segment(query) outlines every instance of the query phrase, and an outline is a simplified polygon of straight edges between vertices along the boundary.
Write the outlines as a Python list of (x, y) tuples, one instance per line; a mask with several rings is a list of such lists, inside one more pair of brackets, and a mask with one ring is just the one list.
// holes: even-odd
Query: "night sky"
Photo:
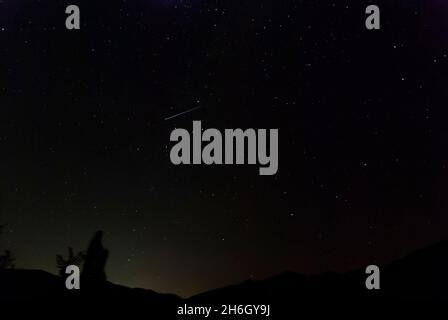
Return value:
[[(0, 240), (0, 247), (14, 251), (18, 268), (41, 269), (56, 273), (55, 254), (66, 254), (68, 245), (83, 251), (96, 230), (104, 230), (104, 245), (110, 252), (106, 273), (112, 282), (186, 296), (251, 278), (260, 279), (289, 270), (310, 274), (333, 270), (344, 271), (377, 263), (386, 263), (419, 248), (448, 238), (448, 35), (448, 5), (441, 0), (377, 0), (382, 16), (382, 30), (369, 32), (365, 27), (365, 8), (373, 1), (292, 1), (158, 0), (58, 1), (0, 0), (0, 224), (8, 224)], [(201, 120), (204, 128), (279, 128), (279, 170), (276, 176), (258, 176), (258, 166), (173, 166), (170, 161), (170, 132), (176, 128), (191, 129), (193, 120)], [(65, 29), (65, 7), (71, 3), (80, 6), (82, 26), (78, 32)], [(163, 119), (193, 108), (192, 112), (167, 120)]]

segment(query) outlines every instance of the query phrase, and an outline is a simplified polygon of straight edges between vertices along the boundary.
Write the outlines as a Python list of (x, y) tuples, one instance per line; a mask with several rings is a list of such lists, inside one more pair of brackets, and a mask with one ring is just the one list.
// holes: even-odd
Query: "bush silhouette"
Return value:
[(73, 265), (80, 266), (84, 261), (86, 257), (86, 253), (82, 251), (78, 253), (75, 255), (72, 247), (68, 247), (68, 256), (66, 260), (62, 255), (57, 255), (56, 258), (57, 268), (58, 266), (60, 276), (65, 277), (65, 271), (68, 266)]

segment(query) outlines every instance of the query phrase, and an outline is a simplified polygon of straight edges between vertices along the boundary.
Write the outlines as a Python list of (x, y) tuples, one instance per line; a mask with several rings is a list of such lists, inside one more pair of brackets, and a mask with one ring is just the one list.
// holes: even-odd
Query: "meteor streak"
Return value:
[(197, 110), (201, 108), (202, 107), (196, 107), (191, 109), (190, 109), (180, 113), (176, 114), (172, 116), (166, 117), (164, 120), (166, 121), (177, 117), (183, 115)]

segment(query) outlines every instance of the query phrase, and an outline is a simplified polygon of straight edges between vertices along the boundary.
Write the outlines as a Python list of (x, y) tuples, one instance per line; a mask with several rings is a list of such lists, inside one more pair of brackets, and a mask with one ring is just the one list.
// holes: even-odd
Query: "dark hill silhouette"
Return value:
[(386, 298), (397, 299), (447, 299), (446, 290), (448, 283), (448, 242), (443, 242), (427, 248), (419, 250), (386, 266), (381, 267), (381, 290), (368, 291), (365, 286), (366, 275), (364, 270), (356, 270), (342, 274), (330, 272), (318, 275), (306, 276), (292, 272), (287, 272), (262, 281), (247, 281), (241, 284), (211, 291), (190, 298), (189, 300), (196, 303), (226, 303), (265, 301), (289, 301), (294, 300), (298, 301), (320, 299), (343, 299), (347, 298), (354, 299)]
[(22, 305), (24, 301), (26, 304), (37, 303), (42, 307), (49, 310), (57, 306), (68, 306), (72, 305), (81, 306), (92, 306), (96, 309), (101, 309), (107, 311), (123, 310), (127, 307), (139, 308), (143, 308), (147, 310), (152, 314), (162, 314), (167, 310), (174, 310), (176, 306), (180, 303), (182, 299), (175, 295), (158, 293), (151, 290), (131, 288), (106, 282), (102, 282), (85, 280), (81, 280), (81, 290), (74, 290), (70, 291), (65, 288), (65, 279), (61, 277), (39, 270), (30, 270), (9, 269), (0, 271), (0, 305), (7, 302), (12, 303), (18, 302)]
[(342, 274), (334, 273), (327, 273), (311, 276), (307, 276), (292, 272), (288, 272), (260, 281), (247, 281), (240, 284), (210, 291), (185, 299), (169, 294), (162, 294), (149, 290), (128, 288), (105, 281), (101, 282), (82, 279), (81, 290), (75, 291), (66, 291), (63, 278), (39, 270), (0, 270), (0, 301), (24, 300), (43, 301), (50, 306), (57, 301), (83, 303), (90, 303), (94, 301), (97, 306), (101, 305), (109, 310), (126, 308), (130, 306), (138, 309), (142, 308), (152, 315), (163, 315), (163, 319), (175, 318), (178, 307), (186, 304), (190, 306), (214, 306), (218, 308), (224, 304), (270, 304), (275, 318), (282, 318), (287, 314), (294, 312), (296, 307), (325, 302), (331, 303), (345, 301), (364, 303), (395, 301), (403, 299), (447, 299), (444, 291), (448, 286), (448, 241), (415, 252), (386, 266), (381, 268), (381, 291), (368, 291), (365, 287), (366, 274), (364, 270), (358, 270)]

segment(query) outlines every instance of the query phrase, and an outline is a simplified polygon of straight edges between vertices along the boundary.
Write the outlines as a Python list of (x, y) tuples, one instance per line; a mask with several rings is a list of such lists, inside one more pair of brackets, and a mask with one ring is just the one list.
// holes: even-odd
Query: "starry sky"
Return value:
[[(364, 10), (372, 1), (277, 1), (171, 0), (49, 1), (1, 0), (0, 11), (0, 223), (7, 224), (0, 246), (14, 251), (19, 268), (41, 269), (56, 273), (55, 254), (66, 253), (68, 245), (83, 251), (96, 230), (104, 230), (104, 244), (110, 251), (106, 274), (115, 283), (187, 296), (252, 278), (260, 279), (289, 270), (310, 274), (332, 270), (345, 271), (375, 263), (386, 263), (413, 250), (448, 238), (448, 138), (447, 121), (448, 39), (448, 6), (443, 0), (374, 1), (382, 10), (382, 31), (366, 31)], [(173, 166), (169, 158), (171, 130), (179, 127), (191, 130), (192, 120), (201, 120), (205, 128), (279, 128), (279, 172), (274, 176), (258, 176), (258, 166)], [(70, 4), (80, 5), (82, 26), (80, 31), (65, 30), (65, 7)], [(170, 116), (195, 108), (192, 112), (165, 121)]]

